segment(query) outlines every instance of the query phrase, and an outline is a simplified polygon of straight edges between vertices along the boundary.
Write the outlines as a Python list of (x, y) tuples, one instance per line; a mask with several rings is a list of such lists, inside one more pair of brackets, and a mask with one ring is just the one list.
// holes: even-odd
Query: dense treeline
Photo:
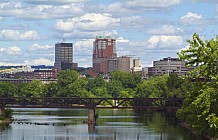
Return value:
[(28, 84), (24, 84), (16, 85), (10, 83), (6, 83), (0, 82), (0, 97), (106, 97), (121, 98), (121, 97), (125, 98), (138, 97), (168, 97), (172, 98), (179, 97), (184, 97), (187, 90), (191, 86), (188, 80), (179, 77), (175, 74), (165, 75), (157, 77), (152, 77), (148, 80), (144, 80), (142, 81), (139, 75), (126, 72), (118, 71), (114, 71), (110, 74), (112, 79), (108, 81), (104, 80), (102, 76), (99, 76), (95, 78), (81, 78), (78, 72), (71, 70), (67, 70), (65, 71), (61, 71), (58, 75), (58, 83), (43, 84), (40, 80), (34, 80)]

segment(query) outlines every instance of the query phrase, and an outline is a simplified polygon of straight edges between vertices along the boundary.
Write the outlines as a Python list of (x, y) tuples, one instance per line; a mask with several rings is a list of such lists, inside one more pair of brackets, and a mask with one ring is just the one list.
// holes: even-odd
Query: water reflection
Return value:
[(172, 115), (160, 112), (124, 110), (100, 109), (96, 110), (97, 113), (98, 111), (99, 117), (97, 121), (97, 125), (93, 124), (84, 124), (83, 121), (87, 119), (88, 110), (84, 109), (15, 109), (14, 116), (15, 122), (10, 125), (10, 127), (4, 125), (0, 125), (0, 140), (162, 140), (190, 140), (188, 139), (196, 140), (200, 140), (200, 138), (193, 135), (187, 130), (182, 128), (175, 124), (175, 121)]

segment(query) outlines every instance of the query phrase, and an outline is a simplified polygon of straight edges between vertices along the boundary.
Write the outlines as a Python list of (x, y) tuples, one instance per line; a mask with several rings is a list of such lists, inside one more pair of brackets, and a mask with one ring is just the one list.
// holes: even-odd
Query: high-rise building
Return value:
[(74, 65), (73, 64), (73, 43), (58, 43), (56, 44), (55, 45), (55, 61), (54, 68), (59, 69), (57, 70), (61, 70), (72, 69)]
[(116, 39), (110, 36), (97, 36), (94, 42), (93, 43), (93, 69), (98, 73), (104, 73), (102, 74), (108, 73), (108, 61), (109, 59), (117, 57), (116, 50)]

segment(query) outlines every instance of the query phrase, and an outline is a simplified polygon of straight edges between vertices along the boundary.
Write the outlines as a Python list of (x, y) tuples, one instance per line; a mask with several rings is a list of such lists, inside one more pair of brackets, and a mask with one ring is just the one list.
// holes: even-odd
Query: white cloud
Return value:
[(3, 53), (9, 55), (17, 55), (21, 54), (21, 49), (19, 47), (15, 46), (7, 48), (0, 48), (0, 53)]
[(42, 46), (36, 43), (27, 48), (27, 51), (31, 51), (29, 52), (34, 51), (40, 50), (44, 51), (49, 49), (53, 49), (54, 47), (55, 46), (46, 45)]
[[(89, 5), (86, 10), (86, 11), (90, 11), (98, 13), (109, 13), (113, 15), (113, 17), (117, 17), (129, 15), (133, 15), (139, 12), (138, 9), (135, 9), (126, 7), (124, 3), (117, 1), (119, 2), (116, 2), (108, 4), (101, 4)], [(115, 10), (115, 9), (119, 9), (120, 10)]]
[(50, 4), (54, 5), (63, 4), (78, 3), (83, 3), (88, 1), (90, 0), (24, 0), (24, 2), (32, 4), (41, 4), (52, 5)]
[(91, 55), (92, 53), (93, 47), (93, 43), (94, 39), (86, 39), (88, 40), (83, 40), (75, 42), (74, 45), (74, 49), (75, 55), (80, 54), (82, 55), (80, 56), (85, 55)]
[(32, 30), (28, 31), (22, 33), (16, 30), (1, 30), (0, 33), (0, 40), (18, 40), (16, 41), (23, 40), (39, 40), (40, 38), (40, 37), (37, 32)]
[(212, 3), (218, 3), (218, 1), (216, 0), (192, 0), (195, 2), (199, 2)]
[(30, 60), (32, 61), (27, 60), (26, 59), (25, 64), (30, 65), (43, 65), (41, 64), (46, 65), (54, 65), (54, 61), (49, 60), (44, 58), (38, 58), (40, 59)]
[(0, 3), (0, 8), (1, 10), (5, 10), (17, 8), (21, 8), (22, 7), (22, 3), (20, 2), (7, 2), (3, 3)]
[(57, 32), (57, 34), (55, 34), (55, 38), (56, 38), (60, 39), (58, 38), (70, 39), (74, 38), (75, 39), (92, 39), (96, 37), (98, 35), (114, 36), (117, 36), (118, 34), (119, 33), (115, 30), (107, 31), (86, 31), (74, 30), (73, 32), (69, 33), (63, 33)]
[(180, 20), (181, 23), (186, 25), (193, 24), (202, 24), (204, 21), (203, 16), (199, 14), (190, 12), (189, 11), (186, 15), (181, 17)]
[(177, 28), (172, 25), (163, 25), (162, 27), (154, 29), (152, 29), (146, 32), (146, 33), (150, 34), (161, 35), (176, 35), (184, 33), (184, 30), (180, 28)]
[(140, 9), (155, 10), (159, 10), (159, 8), (164, 8), (178, 4), (183, 0), (122, 0), (124, 4), (125, 2), (126, 6), (131, 7), (135, 7)]
[(170, 21), (166, 20), (155, 19), (153, 18), (143, 16), (139, 15), (136, 15), (132, 16), (128, 16), (120, 17), (120, 27), (129, 29), (130, 30), (135, 30), (140, 31), (140, 32), (145, 30), (147, 28), (151, 28), (155, 26), (153, 25), (165, 25), (170, 24)]
[(84, 40), (76, 41), (74, 44), (74, 57), (73, 62), (75, 62), (79, 64), (79, 66), (89, 67), (92, 66), (92, 59), (93, 43), (94, 39), (86, 39)]
[(104, 13), (103, 14), (95, 13), (88, 13), (80, 17), (76, 18), (74, 18), (66, 20), (57, 20), (55, 27), (57, 29), (61, 31), (70, 32), (74, 31), (76, 28), (76, 30), (89, 31), (98, 31), (105, 30), (108, 28), (110, 28), (119, 25), (119, 21), (121, 21), (117, 18), (113, 18), (112, 15)]
[(21, 65), (23, 64), (13, 63), (1, 62), (0, 61), (0, 66), (14, 66)]
[(146, 48), (152, 48), (150, 49), (159, 48), (169, 48), (167, 47), (173, 48), (177, 48), (181, 47), (184, 43), (183, 41), (183, 37), (181, 36), (174, 36), (158, 35), (153, 35), (155, 36), (151, 36), (148, 40), (147, 43)]
[[(9, 2), (7, 3), (2, 3), (0, 6), (0, 15), (4, 17), (12, 16), (14, 17), (28, 19), (43, 19), (62, 18), (71, 17), (75, 16), (80, 15), (83, 13), (84, 4), (78, 3), (79, 4), (75, 4), (57, 5), (58, 6), (52, 5), (37, 5), (26, 7), (20, 3), (17, 3)], [(17, 5), (19, 6), (16, 6)]]

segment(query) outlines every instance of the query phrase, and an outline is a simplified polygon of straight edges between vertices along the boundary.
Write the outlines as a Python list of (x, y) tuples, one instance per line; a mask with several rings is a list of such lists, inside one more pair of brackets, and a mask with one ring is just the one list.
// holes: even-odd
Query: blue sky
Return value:
[(16, 0), (0, 0), (0, 65), (54, 65), (54, 44), (62, 41), (74, 43), (74, 62), (79, 64), (79, 66), (88, 67), (92, 66), (92, 57), (93, 41), (97, 35), (110, 35), (116, 37), (117, 41), (116, 47), (118, 56), (127, 55), (131, 55), (136, 58), (140, 58), (142, 62), (142, 67), (151, 66), (153, 61), (161, 59), (165, 57), (177, 57), (177, 52), (188, 47), (186, 40), (190, 39), (195, 32), (199, 34), (203, 40), (211, 39), (216, 37), (218, 30), (218, 0)]

